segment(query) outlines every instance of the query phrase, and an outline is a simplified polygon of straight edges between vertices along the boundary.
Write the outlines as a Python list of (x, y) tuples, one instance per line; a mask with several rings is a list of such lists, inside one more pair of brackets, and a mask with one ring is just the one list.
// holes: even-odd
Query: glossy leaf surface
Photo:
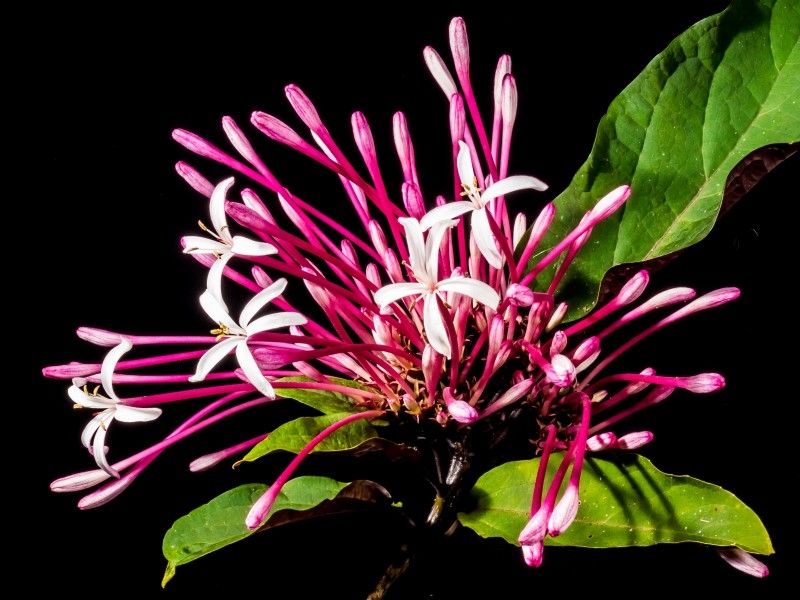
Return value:
[[(249, 530), (245, 525), (245, 517), (255, 502), (269, 487), (262, 484), (246, 484), (224, 493), (177, 520), (165, 535), (162, 546), (163, 553), (168, 563), (162, 582), (162, 587), (174, 577), (176, 568), (180, 566), (252, 535), (257, 530)], [(325, 500), (333, 498), (349, 484), (324, 477), (302, 476), (289, 481), (283, 486), (268, 517), (280, 511), (288, 509), (300, 511), (310, 509)]]
[[(349, 413), (338, 413), (316, 417), (301, 417), (284, 424), (277, 428), (265, 439), (254, 447), (243, 457), (242, 461), (253, 461), (271, 452), (282, 450), (297, 454), (316, 436), (329, 426), (347, 417)], [(314, 448), (311, 452), (327, 452), (352, 450), (367, 440), (378, 436), (373, 428), (367, 421), (359, 420), (342, 427), (326, 437)]]
[[(733, 546), (758, 554), (772, 554), (773, 550), (769, 536), (757, 515), (734, 495), (718, 486), (687, 476), (668, 475), (658, 470), (644, 457), (627, 453), (611, 459), (591, 457), (586, 459), (580, 482), (580, 506), (575, 521), (563, 534), (555, 538), (547, 537), (545, 544), (601, 548), (651, 545), (661, 543), (695, 542), (716, 546)], [(471, 493), (476, 505), (472, 510), (459, 514), (459, 520), (483, 537), (501, 537), (514, 544), (529, 519), (533, 485), (539, 463), (538, 459), (508, 462), (479, 477)], [(549, 484), (558, 466), (560, 455), (556, 454), (549, 461), (546, 480)]]
[[(604, 195), (620, 185), (629, 184), (633, 193), (623, 208), (597, 226), (561, 284), (558, 300), (569, 303), (568, 321), (583, 315), (595, 305), (604, 274), (615, 265), (648, 261), (679, 251), (703, 239), (713, 227), (723, 203), (727, 179), (741, 161), (762, 147), (800, 142), (800, 6), (795, 0), (735, 0), (727, 10), (699, 22), (676, 38), (613, 102), (600, 122), (591, 154), (568, 186), (555, 200), (557, 216), (540, 248), (551, 248), (579, 223), (584, 214)], [(539, 278), (538, 287), (543, 289), (550, 280), (547, 271)]]

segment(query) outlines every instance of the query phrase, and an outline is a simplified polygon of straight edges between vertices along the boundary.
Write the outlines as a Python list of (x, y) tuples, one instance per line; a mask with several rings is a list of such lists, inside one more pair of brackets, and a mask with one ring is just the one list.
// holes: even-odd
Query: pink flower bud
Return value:
[(594, 452), (601, 451), (613, 446), (617, 440), (617, 438), (615, 434), (611, 432), (604, 432), (588, 438), (586, 444), (587, 450)]
[(81, 327), (76, 331), (79, 338), (96, 345), (106, 347), (117, 346), (121, 341), (123, 336), (120, 334), (105, 330), (89, 327)]
[(690, 377), (682, 378), (682, 384), (679, 386), (695, 393), (710, 393), (722, 389), (725, 385), (725, 380), (723, 376), (715, 373), (705, 373)]
[(531, 567), (538, 567), (542, 564), (543, 558), (543, 542), (538, 542), (530, 545), (522, 545), (523, 558), (526, 564)]
[(605, 219), (616, 211), (629, 197), (631, 193), (631, 188), (627, 185), (623, 185), (613, 190), (600, 199), (591, 211), (591, 218), (596, 222)]
[(640, 431), (638, 432), (634, 432), (621, 436), (613, 446), (622, 450), (633, 450), (648, 444), (654, 438), (654, 434), (649, 431)]
[(259, 111), (254, 111), (251, 116), (251, 123), (260, 131), (272, 139), (279, 142), (294, 148), (300, 148), (308, 145), (297, 132), (280, 120), (273, 116)]
[(517, 541), (523, 546), (532, 545), (536, 543), (540, 543), (544, 538), (547, 532), (547, 522), (549, 514), (544, 506), (537, 510), (537, 511), (531, 518), (520, 533)]
[(716, 550), (720, 557), (733, 567), (749, 575), (759, 578), (764, 578), (769, 574), (769, 570), (767, 566), (747, 552), (738, 548), (732, 547), (727, 548), (720, 548)]
[(579, 504), (578, 491), (578, 487), (569, 484), (562, 497), (554, 508), (547, 525), (547, 531), (551, 536), (556, 537), (565, 531), (573, 522), (577, 514)]
[(57, 479), (50, 484), (51, 491), (56, 492), (72, 492), (87, 489), (96, 485), (112, 477), (100, 468), (95, 470), (87, 471), (78, 473)]
[(215, 186), (195, 169), (186, 163), (179, 160), (175, 166), (176, 172), (196, 191), (207, 198), (210, 198)]
[(297, 114), (306, 126), (313, 132), (318, 134), (326, 130), (312, 102), (299, 87), (293, 84), (290, 84), (284, 88), (286, 96)]

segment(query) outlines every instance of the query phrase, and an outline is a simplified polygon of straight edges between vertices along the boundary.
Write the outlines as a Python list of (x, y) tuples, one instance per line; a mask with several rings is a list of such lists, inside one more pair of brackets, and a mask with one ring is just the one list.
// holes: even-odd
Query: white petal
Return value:
[(508, 193), (525, 189), (530, 189), (538, 191), (544, 191), (548, 189), (548, 185), (535, 177), (522, 175), (516, 175), (504, 178), (491, 185), (482, 193), (481, 198), (485, 205), (490, 200)]
[(273, 330), (284, 327), (304, 325), (307, 323), (307, 319), (302, 314), (295, 312), (280, 312), (261, 317), (249, 324), (247, 328), (247, 333), (248, 337), (260, 332)]
[(117, 478), (119, 477), (119, 473), (110, 466), (107, 460), (105, 450), (105, 439), (107, 430), (114, 418), (113, 413), (109, 413), (103, 420), (103, 425), (97, 428), (93, 440), (92, 449), (96, 464), (104, 471), (110, 475)]
[(455, 201), (434, 208), (425, 214), (419, 222), (424, 232), (437, 222), (453, 219), (470, 211), (475, 209), (474, 203), (467, 201)]
[(412, 218), (399, 218), (398, 220), (405, 229), (411, 267), (415, 274), (424, 272), (425, 266), (425, 247), (422, 230), (417, 220)]
[(461, 182), (466, 184), (473, 187), (475, 178), (471, 155), (468, 145), (463, 141), (459, 141), (459, 152), (457, 156), (457, 168)]
[(103, 361), (101, 368), (101, 380), (103, 388), (107, 394), (111, 399), (118, 400), (114, 392), (112, 380), (114, 371), (121, 356), (127, 352), (132, 348), (132, 344), (129, 339), (123, 337), (118, 345), (111, 349), (107, 354)]
[(216, 240), (199, 236), (183, 236), (184, 253), (213, 254), (223, 254), (230, 251), (229, 245)]
[(483, 256), (492, 267), (499, 269), (503, 267), (503, 259), (496, 247), (495, 239), (488, 221), (487, 208), (482, 208), (473, 212), (471, 224), (473, 234), (475, 241)]
[(144, 422), (151, 421), (159, 417), (162, 412), (161, 408), (137, 407), (129, 406), (122, 404), (117, 404), (115, 418), (121, 422)]
[(236, 354), (239, 364), (248, 380), (265, 396), (271, 399), (275, 399), (275, 394), (274, 390), (269, 382), (258, 367), (256, 362), (249, 349), (246, 342), (241, 342), (236, 349)]
[[(234, 255), (230, 252), (225, 252), (210, 266), (207, 278), (207, 291), (214, 296), (223, 314), (227, 315), (229, 311), (222, 297), (221, 283), (224, 269), (228, 262)], [(230, 317), (227, 318), (232, 321)]]
[(209, 208), (212, 225), (217, 234), (226, 241), (230, 241), (230, 236), (228, 232), (227, 221), (225, 210), (226, 193), (234, 183), (234, 177), (229, 177), (221, 182), (215, 187), (210, 199)]
[(429, 342), (435, 350), (449, 359), (451, 356), (451, 348), (447, 334), (447, 330), (442, 317), (438, 304), (436, 295), (432, 293), (426, 295), (423, 314), (425, 331)]
[(237, 332), (241, 329), (237, 323), (230, 317), (225, 306), (210, 290), (206, 290), (200, 297), (200, 304), (213, 322), (221, 324), (227, 327), (231, 330)]
[(374, 293), (374, 299), (376, 304), (381, 308), (401, 298), (413, 295), (417, 295), (425, 293), (428, 288), (424, 284), (413, 282), (400, 282), (387, 285), (381, 288)]
[(287, 285), (287, 280), (284, 278), (280, 278), (254, 296), (246, 305), (242, 311), (239, 322), (243, 329), (248, 329), (248, 324), (254, 315), (271, 301), (283, 293)]
[(494, 288), (483, 282), (475, 279), (464, 277), (454, 277), (443, 280), (437, 285), (437, 289), (443, 291), (454, 292), (466, 295), (483, 304), (495, 310), (501, 298)]
[(240, 236), (234, 236), (232, 240), (234, 245), (231, 248), (231, 252), (237, 255), (252, 256), (261, 256), (275, 254), (277, 253), (277, 248), (271, 244), (264, 242), (256, 241)]
[(103, 409), (113, 408), (116, 404), (114, 400), (108, 399), (102, 396), (94, 396), (83, 391), (83, 389), (74, 385), (68, 389), (68, 395), (76, 404), (86, 408), (98, 409), (105, 410)]
[(197, 365), (195, 374), (188, 379), (191, 382), (196, 382), (204, 380), (206, 376), (224, 357), (230, 353), (234, 346), (240, 342), (242, 338), (225, 338), (214, 345), (200, 358)]
[(104, 415), (111, 414), (112, 409), (107, 409), (106, 411), (96, 414), (87, 424), (84, 428), (81, 435), (81, 442), (84, 447), (90, 448), (94, 436), (96, 432), (101, 426), (104, 420)]
[[(443, 237), (446, 231), (458, 222), (454, 220), (436, 222), (431, 228), (426, 239), (425, 252), (425, 267), (426, 275), (425, 280), (421, 282), (431, 285), (437, 281), (438, 277), (438, 269), (440, 250)], [(419, 275), (415, 272), (415, 276), (420, 280)]]

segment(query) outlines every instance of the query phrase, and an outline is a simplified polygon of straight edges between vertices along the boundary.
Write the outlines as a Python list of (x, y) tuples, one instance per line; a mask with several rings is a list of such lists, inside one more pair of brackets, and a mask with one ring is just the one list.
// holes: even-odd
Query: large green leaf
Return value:
[[(297, 454), (316, 436), (328, 427), (353, 413), (337, 413), (315, 417), (300, 417), (277, 428), (265, 439), (255, 446), (243, 457), (242, 461), (251, 462), (271, 452), (283, 450)], [(355, 448), (367, 440), (377, 437), (375, 430), (371, 425), (364, 420), (357, 420), (342, 427), (326, 437), (314, 447), (313, 452), (329, 452), (350, 450)]]
[[(293, 399), (301, 403), (316, 409), (325, 414), (343, 413), (347, 412), (352, 413), (360, 412), (365, 409), (357, 405), (354, 399), (342, 393), (325, 390), (298, 388), (288, 388), (278, 387), (276, 393), (281, 397)], [(354, 381), (335, 377), (328, 378), (335, 384), (361, 390), (370, 389)], [(301, 376), (280, 378), (277, 382), (314, 382), (309, 378)]]
[[(246, 515), (258, 498), (267, 490), (268, 486), (261, 484), (246, 484), (224, 493), (177, 520), (165, 535), (162, 545), (162, 551), (168, 563), (162, 582), (162, 588), (174, 575), (177, 567), (252, 535), (256, 530), (249, 530), (245, 525)], [(336, 497), (348, 484), (323, 477), (303, 476), (289, 481), (282, 488), (267, 518), (280, 511), (288, 509), (299, 511), (308, 510), (322, 502)]]
[[(769, 536), (757, 515), (734, 495), (718, 486), (687, 476), (668, 475), (658, 470), (645, 457), (626, 453), (612, 460), (594, 457), (586, 458), (580, 484), (580, 506), (575, 521), (563, 534), (555, 538), (546, 537), (547, 544), (596, 548), (647, 546), (659, 543), (695, 542), (716, 546), (735, 546), (747, 551), (760, 554), (772, 554), (773, 550)], [(539, 463), (538, 459), (508, 462), (482, 475), (471, 490), (476, 508), (459, 514), (459, 520), (483, 537), (501, 537), (513, 544), (518, 544), (517, 537), (529, 519), (533, 484)], [(548, 486), (558, 466), (558, 455), (554, 455), (548, 464), (547, 480)]]
[[(762, 147), (778, 144), (796, 144), (800, 139), (800, 6), (796, 0), (734, 0), (727, 10), (699, 22), (673, 40), (611, 104), (606, 115), (601, 119), (591, 153), (566, 190), (556, 198), (557, 216), (541, 247), (551, 248), (579, 223), (584, 214), (605, 194), (620, 185), (631, 184), (632, 193), (624, 208), (597, 226), (562, 283), (558, 300), (569, 302), (569, 320), (587, 313), (596, 303), (603, 274), (616, 265), (646, 261), (671, 254), (704, 239), (715, 223), (722, 203), (727, 178), (740, 161)], [(536, 287), (545, 287), (552, 269), (540, 277)]]

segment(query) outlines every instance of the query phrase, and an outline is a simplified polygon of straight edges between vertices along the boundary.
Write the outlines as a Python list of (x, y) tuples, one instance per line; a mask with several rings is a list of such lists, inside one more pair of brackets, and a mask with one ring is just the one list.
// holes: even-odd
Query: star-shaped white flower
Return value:
[(233, 255), (254, 256), (263, 256), (277, 253), (277, 249), (271, 244), (264, 242), (256, 241), (240, 236), (232, 236), (227, 221), (227, 216), (225, 210), (226, 196), (227, 192), (234, 183), (234, 177), (229, 177), (218, 184), (212, 192), (209, 204), (209, 210), (213, 231), (209, 229), (200, 223), (201, 227), (213, 237), (209, 238), (198, 236), (183, 236), (184, 253), (193, 254), (212, 254), (219, 259), (211, 267), (208, 275), (209, 281), (220, 279), (225, 265)]
[(142, 422), (155, 420), (161, 413), (162, 409), (128, 406), (115, 394), (112, 381), (115, 368), (121, 356), (133, 347), (129, 339), (123, 337), (120, 343), (108, 352), (101, 366), (101, 385), (108, 397), (101, 396), (95, 391), (89, 392), (85, 378), (73, 378), (73, 384), (68, 391), (68, 395), (78, 407), (84, 408), (101, 409), (85, 427), (81, 436), (81, 441), (86, 448), (91, 450), (98, 466), (112, 477), (119, 477), (119, 473), (108, 464), (105, 451), (105, 439), (108, 428), (113, 420), (125, 422)]
[(518, 190), (527, 189), (543, 191), (549, 187), (535, 177), (519, 175), (506, 177), (490, 185), (484, 192), (477, 185), (469, 148), (465, 142), (459, 141), (460, 148), (457, 160), (457, 167), (463, 191), (462, 195), (470, 200), (451, 202), (434, 208), (422, 217), (420, 224), (424, 232), (438, 222), (450, 220), (471, 211), (471, 228), (475, 241), (483, 256), (492, 267), (501, 268), (503, 264), (503, 258), (497, 249), (493, 233), (489, 224), (486, 208), (493, 199)]
[(218, 336), (218, 341), (199, 359), (195, 374), (190, 377), (189, 381), (196, 382), (204, 380), (208, 373), (227, 355), (235, 349), (237, 360), (246, 377), (261, 393), (270, 398), (275, 398), (275, 393), (271, 385), (259, 368), (248, 345), (248, 338), (255, 334), (279, 328), (306, 324), (307, 320), (303, 315), (295, 312), (280, 312), (264, 316), (252, 321), (257, 312), (284, 291), (288, 281), (282, 278), (277, 280), (254, 296), (245, 306), (240, 316), (238, 323), (232, 319), (225, 304), (221, 299), (219, 286), (209, 288), (200, 297), (201, 306), (220, 327), (211, 331)]
[(414, 295), (423, 300), (423, 316), (424, 328), (429, 342), (436, 351), (448, 358), (452, 355), (446, 327), (437, 302), (442, 292), (452, 292), (466, 295), (495, 310), (500, 300), (499, 294), (490, 286), (482, 281), (462, 276), (451, 277), (438, 281), (439, 252), (442, 238), (447, 229), (457, 223), (451, 220), (440, 221), (432, 225), (425, 240), (420, 222), (413, 218), (400, 218), (399, 222), (405, 227), (411, 269), (417, 282), (403, 282), (388, 284), (375, 292), (374, 300), (381, 308), (401, 298)]

